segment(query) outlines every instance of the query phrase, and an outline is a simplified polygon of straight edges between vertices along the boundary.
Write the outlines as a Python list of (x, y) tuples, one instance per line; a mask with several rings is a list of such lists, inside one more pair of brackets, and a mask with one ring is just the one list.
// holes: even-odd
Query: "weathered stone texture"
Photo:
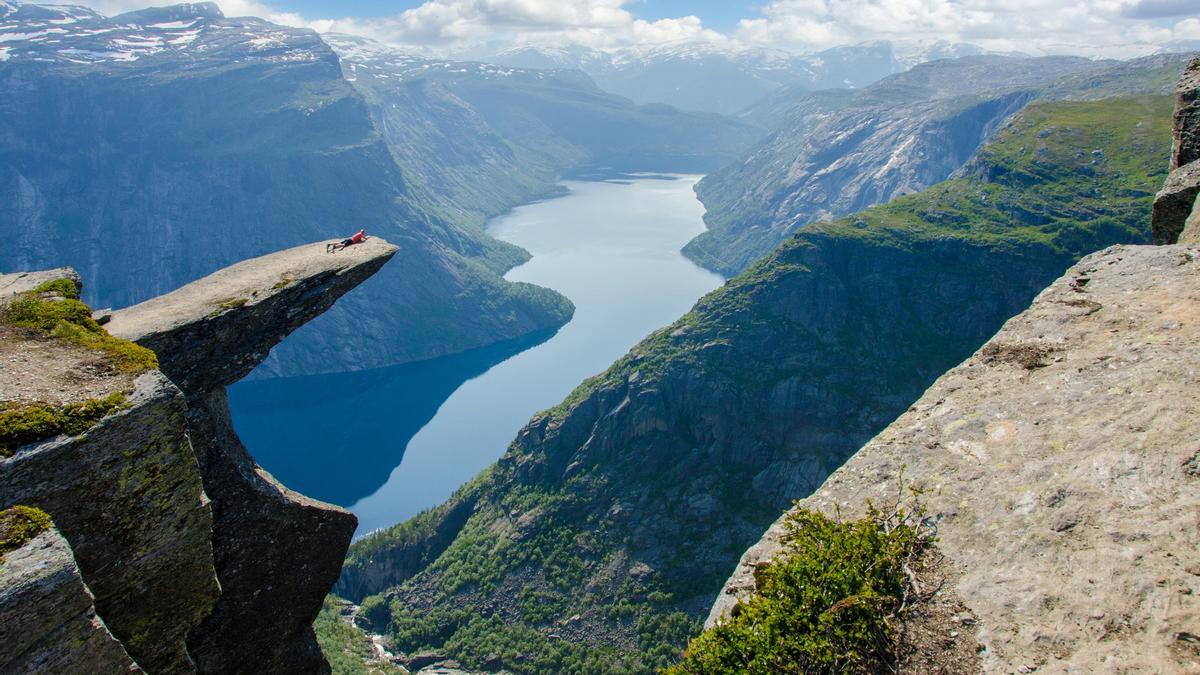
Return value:
[(377, 238), (328, 254), (322, 244), (310, 244), (239, 263), (158, 298), (115, 313), (108, 330), (152, 349), (159, 355), (160, 367), (187, 394), (189, 431), (214, 511), (213, 546), (222, 593), (212, 614), (187, 637), (200, 672), (320, 672), (329, 670), (310, 627), (336, 579), (358, 520), (344, 509), (308, 499), (282, 486), (254, 462), (232, 428), (224, 387), (243, 377), (266, 358), (271, 348), (300, 326), (328, 309), (336, 300), (378, 271), (396, 253), (396, 247)]
[(1193, 231), (1185, 241), (1181, 236), (1187, 226), (1200, 192), (1200, 58), (1196, 58), (1188, 65), (1177, 84), (1175, 116), (1173, 123), (1173, 142), (1170, 166), (1171, 172), (1163, 188), (1156, 196), (1152, 217), (1152, 231), (1154, 244), (1169, 244), (1194, 242), (1199, 235)]
[(1177, 242), (1200, 194), (1200, 159), (1173, 170), (1169, 175), (1162, 189), (1156, 196), (1152, 214), (1152, 231), (1154, 244), (1172, 244)]
[(51, 529), (33, 538), (23, 547), (7, 554), (0, 570), (0, 625), (4, 630), (4, 639), (0, 641), (0, 672), (12, 674), (39, 673), (138, 673), (142, 672), (96, 614), (92, 595), (83, 582), (68, 544), (57, 531)]
[[(939, 379), (913, 407), (863, 448), (798, 507), (849, 517), (894, 498), (900, 476), (927, 491), (921, 498), (938, 525), (938, 548), (962, 574), (954, 589), (976, 619), (984, 670), (1003, 672), (1196, 672), (1200, 667), (1194, 636), (1200, 635), (1200, 549), (1200, 466), (1195, 439), (1200, 438), (1200, 349), (1200, 249), (1182, 246), (1156, 247), (1117, 246), (1089, 256), (1043, 292), (1028, 310), (1010, 321), (981, 351)], [(753, 588), (753, 567), (778, 553), (779, 521), (744, 556), (713, 607), (710, 624)]]
[(1179, 236), (1178, 243), (1192, 245), (1200, 245), (1200, 199), (1197, 200), (1193, 207), (1192, 212), (1185, 223), (1184, 230)]
[(114, 313), (106, 327), (111, 334), (142, 344), (158, 353), (161, 370), (191, 398), (242, 379), (267, 357), (271, 348), (304, 324), (329, 309), (336, 300), (377, 272), (397, 252), (397, 247), (377, 238), (373, 238), (330, 255), (324, 251), (324, 243), (309, 244), (238, 263), (159, 297)]
[(185, 402), (178, 389), (155, 370), (139, 377), (130, 398), (130, 408), (110, 416), (84, 434), (73, 438), (61, 437), (19, 450), (12, 458), (0, 460), (0, 508), (22, 503), (48, 512), (71, 545), (84, 579), (95, 596), (96, 610), (133, 658), (150, 672), (188, 672), (192, 666), (185, 647), (185, 634), (209, 613), (220, 589), (214, 574), (211, 540), (212, 517), (187, 432)]
[(1200, 58), (1195, 58), (1186, 68), (1176, 87), (1176, 110), (1173, 126), (1173, 148), (1171, 162), (1171, 170), (1200, 159)]
[(214, 505), (215, 527), (213, 542), (223, 592), (212, 614), (188, 638), (201, 673), (262, 672), (308, 673), (329, 671), (313, 633), (312, 625), (325, 597), (337, 579), (357, 521), (354, 515), (340, 508), (305, 497), (282, 486), (252, 460), (233, 429), (224, 389), (219, 389), (192, 403), (189, 415), (192, 440), (205, 465), (205, 482)]

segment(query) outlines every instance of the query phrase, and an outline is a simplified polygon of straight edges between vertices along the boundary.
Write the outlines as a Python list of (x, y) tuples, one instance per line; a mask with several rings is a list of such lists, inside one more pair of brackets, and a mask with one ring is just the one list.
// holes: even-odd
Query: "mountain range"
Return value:
[[(449, 354), (559, 326), (571, 316), (571, 303), (555, 292), (500, 277), (529, 254), (485, 235), (483, 219), (553, 191), (559, 173), (595, 165), (658, 170), (704, 170), (726, 161), (757, 138), (754, 128), (715, 116), (642, 106), (600, 91), (582, 74), (515, 73), (496, 79), (494, 66), (386, 60), (369, 63), (340, 58), (318, 34), (250, 18), (225, 18), (213, 3), (181, 5), (105, 17), (85, 8), (6, 3), (0, 9), (0, 182), (0, 227), (15, 243), (0, 253), (0, 267), (17, 270), (71, 264), (91, 278), (87, 299), (97, 307), (130, 305), (242, 259), (306, 241), (340, 238), (362, 227), (401, 245), (396, 261), (358, 293), (303, 329), (273, 353), (258, 374), (285, 375), (377, 367)], [(632, 128), (644, 130), (623, 146), (611, 141)], [(635, 144), (653, 137), (650, 157)], [(561, 135), (550, 132), (546, 119), (558, 125)]]
[(899, 42), (877, 41), (833, 48), (807, 55), (772, 49), (693, 42), (603, 50), (575, 46), (559, 48), (524, 46), (472, 52), (482, 60), (505, 65), (547, 69), (562, 68), (583, 70), (603, 89), (629, 98), (639, 103), (663, 103), (686, 109), (735, 114), (782, 87), (799, 88), (807, 91), (834, 88), (859, 88), (923, 62), (983, 53), (983, 49), (970, 44), (944, 42)]
[(790, 234), (814, 222), (835, 218), (924, 189), (955, 174), (974, 154), (977, 149), (1032, 99), (1093, 99), (1117, 95), (1168, 94), (1188, 55), (1166, 54), (1123, 62), (1066, 57), (1035, 58), (976, 56), (925, 63), (860, 90), (808, 92), (783, 89), (745, 113), (744, 120), (777, 129), (731, 164), (706, 176), (696, 188), (705, 207), (708, 230), (689, 243), (683, 252), (698, 263), (728, 275), (736, 274), (773, 249)]

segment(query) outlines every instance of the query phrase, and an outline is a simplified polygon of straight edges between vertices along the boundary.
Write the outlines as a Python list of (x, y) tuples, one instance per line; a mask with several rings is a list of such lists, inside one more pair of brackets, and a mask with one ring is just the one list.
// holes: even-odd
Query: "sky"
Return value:
[[(1200, 40), (1200, 0), (545, 0), (216, 0), (227, 16), (259, 16), (280, 23), (362, 35), (392, 44), (448, 52), (490, 42), (609, 48), (695, 40), (726, 45), (763, 46), (804, 52), (878, 39), (968, 42), (996, 51), (1019, 51), (1034, 54), (1078, 54), (1090, 56), (1127, 57), (1151, 53), (1171, 41)], [(145, 0), (73, 0), (109, 14), (153, 4)]]

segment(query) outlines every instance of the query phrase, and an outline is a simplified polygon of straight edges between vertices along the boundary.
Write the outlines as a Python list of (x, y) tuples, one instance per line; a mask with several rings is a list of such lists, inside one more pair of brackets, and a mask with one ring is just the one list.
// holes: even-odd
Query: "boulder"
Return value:
[(1197, 196), (1200, 192), (1200, 159), (1173, 170), (1169, 175), (1163, 187), (1156, 196), (1152, 213), (1152, 232), (1154, 244), (1172, 244), (1177, 242), (1194, 207)]

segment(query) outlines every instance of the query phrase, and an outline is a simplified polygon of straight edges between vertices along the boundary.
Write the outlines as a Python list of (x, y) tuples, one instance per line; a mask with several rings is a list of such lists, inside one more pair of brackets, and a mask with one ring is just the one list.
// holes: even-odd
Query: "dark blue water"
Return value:
[(647, 334), (681, 316), (703, 294), (721, 284), (721, 278), (690, 263), (678, 253), (681, 246), (703, 230), (703, 209), (691, 190), (699, 176), (659, 177), (600, 182), (567, 181), (567, 196), (521, 207), (489, 224), (490, 235), (525, 247), (534, 257), (506, 277), (556, 289), (577, 304), (574, 318), (561, 331), (437, 360), (376, 371), (240, 383), (229, 390), (236, 429), (257, 461), (286, 485), (312, 497), (349, 507), (360, 519), (360, 534), (397, 523), (445, 500), (458, 487), (496, 460), (532, 415), (561, 401), (582, 380), (603, 370)]

